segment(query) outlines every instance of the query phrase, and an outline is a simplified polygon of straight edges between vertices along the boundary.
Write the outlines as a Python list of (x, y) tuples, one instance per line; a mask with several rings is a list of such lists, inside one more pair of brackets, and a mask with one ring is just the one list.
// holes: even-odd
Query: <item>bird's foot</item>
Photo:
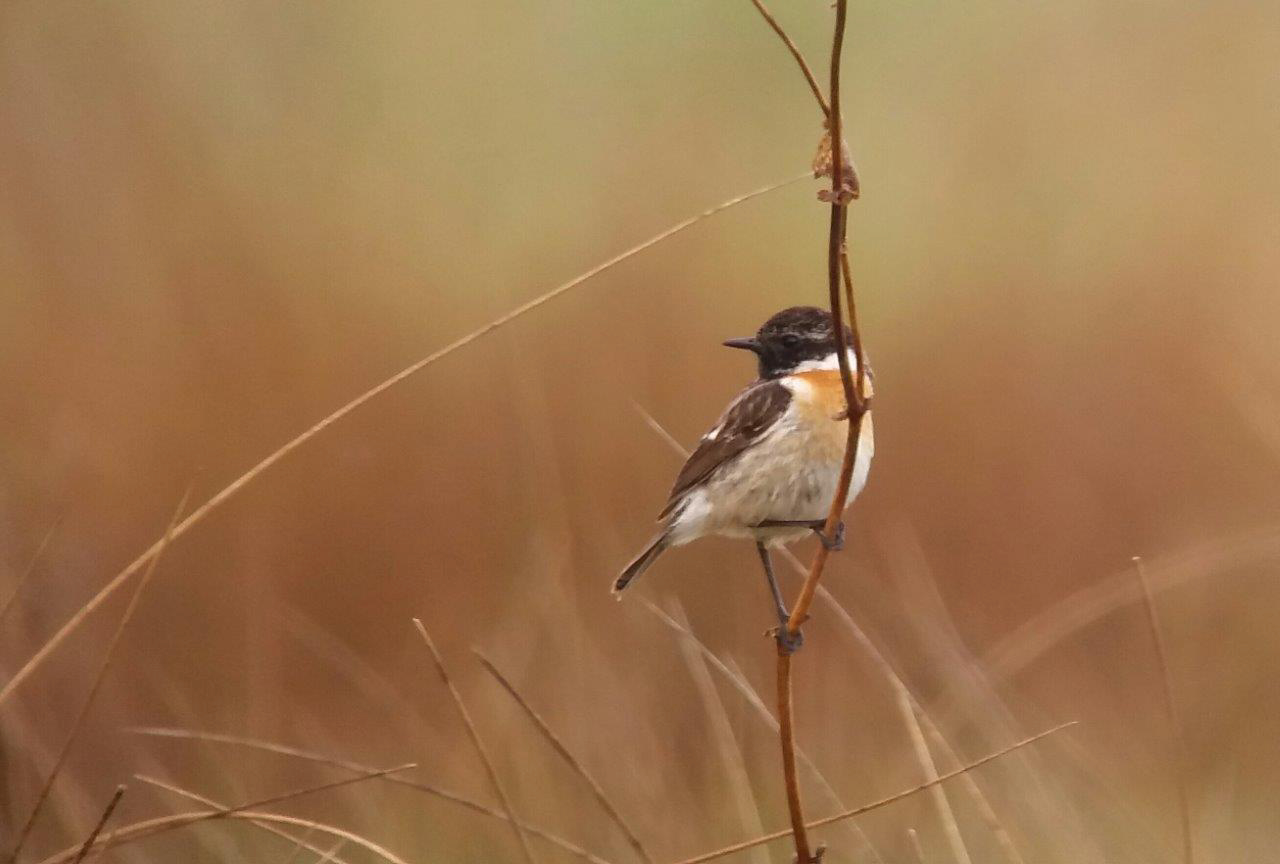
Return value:
[(845, 543), (845, 523), (842, 521), (838, 523), (834, 532), (834, 536), (830, 537), (824, 532), (825, 522), (820, 522), (812, 526), (812, 530), (826, 550), (831, 551), (839, 551), (843, 550)]
[(804, 643), (803, 633), (798, 627), (794, 634), (790, 632), (787, 617), (781, 617), (778, 625), (766, 631), (766, 635), (774, 639), (777, 643), (780, 653), (791, 654), (800, 649)]
[[(808, 863), (806, 864), (821, 864), (825, 853), (828, 848), (824, 845), (820, 844), (813, 851)], [(798, 860), (798, 856), (793, 856), (793, 864), (799, 864)]]
[(829, 537), (825, 532), (826, 521), (822, 519), (816, 520), (776, 520), (770, 519), (758, 523), (755, 527), (759, 528), (780, 527), (788, 527), (807, 528), (813, 532), (828, 551), (840, 551), (844, 548), (845, 534), (845, 525), (842, 520), (836, 527), (833, 537)]

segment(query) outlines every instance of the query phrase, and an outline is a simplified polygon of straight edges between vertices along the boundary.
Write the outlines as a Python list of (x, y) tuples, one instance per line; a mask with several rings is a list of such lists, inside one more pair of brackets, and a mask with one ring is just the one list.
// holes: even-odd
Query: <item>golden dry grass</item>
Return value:
[[(335, 7), (123, 3), (74, 11), (20, 2), (0, 11), (0, 65), (12, 85), (0, 97), (0, 394), (0, 852), (10, 849), (49, 777), (54, 779), (21, 861), (74, 862), (121, 781), (131, 786), (92, 845), (103, 860), (451, 861), (520, 859), (523, 836), (537, 861), (681, 862), (773, 833), (740, 857), (789, 861), (775, 722), (758, 694), (773, 687), (767, 599), (749, 549), (714, 540), (676, 553), (637, 585), (641, 600), (679, 601), (687, 621), (658, 621), (643, 603), (607, 599), (608, 578), (645, 534), (679, 459), (630, 409), (645, 404), (676, 443), (692, 441), (750, 372), (714, 348), (782, 305), (823, 300), (822, 209), (798, 183), (674, 234), (654, 230), (806, 164), (820, 128), (803, 81), (752, 8), (527, 5)], [(815, 821), (896, 796), (1069, 718), (1080, 724), (910, 797), (816, 829), (831, 862), (1164, 862), (1182, 857), (1181, 776), (1196, 861), (1267, 861), (1277, 842), (1277, 562), (1277, 322), (1276, 10), (1262, 4), (1082, 4), (1045, 8), (1002, 2), (988, 8), (852, 5), (845, 108), (865, 187), (851, 226), (863, 324), (877, 375), (878, 463), (815, 605), (796, 682), (800, 777)], [(195, 464), (218, 494), (180, 523), (81, 728), (77, 717), (126, 610), (122, 589), (159, 555), (154, 530)], [(407, 624), (427, 619), (509, 801), (497, 799)], [(797, 45), (816, 58), (831, 34), (825, 10), (773, 3)], [(541, 728), (471, 657), (476, 645), (541, 719)], [(1172, 682), (1185, 751), (1171, 758), (1163, 677)], [(414, 773), (333, 788), (412, 758)], [(584, 270), (644, 236), (643, 253)], [(321, 786), (321, 796), (230, 809)], [(1149, 595), (1128, 562), (1143, 555)]]

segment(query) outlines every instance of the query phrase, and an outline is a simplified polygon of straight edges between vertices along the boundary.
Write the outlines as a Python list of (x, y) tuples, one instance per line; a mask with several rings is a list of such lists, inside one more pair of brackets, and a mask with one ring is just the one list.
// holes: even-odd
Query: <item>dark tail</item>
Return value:
[(612, 593), (617, 595), (626, 588), (631, 581), (649, 568), (664, 550), (668, 549), (668, 535), (664, 533), (659, 535), (623, 570), (614, 583)]

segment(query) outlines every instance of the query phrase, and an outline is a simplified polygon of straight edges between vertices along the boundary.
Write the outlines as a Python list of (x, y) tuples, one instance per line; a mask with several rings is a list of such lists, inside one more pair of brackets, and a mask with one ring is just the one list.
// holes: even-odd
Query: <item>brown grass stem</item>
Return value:
[[(317, 855), (323, 854), (323, 849), (309, 842), (314, 829), (309, 827), (300, 837), (278, 828), (268, 822), (251, 820), (251, 824), (293, 844), (293, 849), (286, 860), (286, 864), (297, 857), (304, 850)], [(146, 775), (134, 774), (135, 779), (183, 798), (217, 810), (227, 809), (226, 805), (195, 792)], [(339, 864), (349, 864), (339, 858)]]
[(792, 654), (780, 647), (777, 654), (775, 686), (785, 788), (788, 805), (788, 812), (792, 827), (789, 833), (793, 835), (796, 852), (795, 864), (816, 864), (821, 856), (816, 857), (811, 854), (796, 768), (794, 721), (791, 664)]
[(34, 572), (46, 549), (52, 540), (62, 520), (60, 515), (49, 527), (30, 558), (26, 567), (15, 583), (0, 609), (0, 622), (2, 622), (15, 603), (17, 598)]
[(174, 527), (184, 511), (192, 490), (192, 483), (189, 482), (171, 516), (166, 527), (157, 555), (151, 559), (145, 572), (138, 582), (112, 635), (96, 671), (95, 676), (53, 764), (37, 796), (30, 813), (19, 832), (8, 858), (10, 862), (16, 861), (82, 728), (110, 668), (116, 651), (144, 592), (158, 566), (164, 550), (173, 538)]
[[(828, 243), (828, 290), (831, 313), (836, 325), (837, 356), (849, 419), (845, 453), (837, 489), (826, 520), (825, 533), (833, 537), (841, 519), (851, 484), (862, 420), (866, 407), (860, 395), (865, 388), (865, 362), (861, 354), (861, 339), (858, 333), (853, 334), (853, 346), (858, 353), (856, 379), (850, 366), (843, 325), (841, 257), (845, 242), (846, 208), (841, 194), (844, 160), (837, 155), (832, 162), (832, 183)], [(833, 146), (838, 152), (842, 141), (839, 80), (848, 0), (837, 0), (835, 29), (832, 48), (830, 96), (831, 112), (830, 123)], [(794, 636), (806, 618), (829, 553), (825, 546), (820, 546), (792, 610), (787, 628)], [(853, 306), (853, 292), (849, 288), (850, 319), (856, 321), (856, 311)]]
[[(172, 537), (176, 540), (230, 500), (270, 468), (332, 425), (422, 370), (642, 252), (719, 213), (756, 198), (809, 178), (811, 174), (806, 173), (738, 195), (687, 218), (503, 314), (405, 368), (347, 402), (262, 459), (197, 508), (174, 528)], [(158, 540), (106, 584), (45, 643), (0, 690), (0, 706), (99, 605), (158, 555), (162, 541)]]
[[(1000, 758), (1066, 728), (1075, 725), (1077, 721), (1069, 721), (1021, 740), (1009, 746), (934, 779), (862, 806), (805, 823), (806, 830), (816, 828), (861, 815), (892, 804)], [(790, 828), (744, 841), (677, 862), (677, 864), (700, 864), (793, 835)]]
[[(865, 408), (860, 399), (866, 365), (861, 353), (861, 338), (854, 335), (854, 345), (857, 350), (857, 388), (850, 368), (841, 309), (841, 254), (845, 244), (846, 212), (843, 181), (844, 151), (840, 96), (840, 70), (848, 0), (836, 0), (836, 17), (831, 50), (828, 125), (832, 150), (828, 259), (829, 304), (836, 336), (837, 356), (845, 398), (848, 429), (844, 457), (836, 492), (831, 503), (824, 530), (827, 537), (834, 536), (840, 524), (851, 484)], [(779, 633), (776, 678), (777, 711), (784, 778), (797, 864), (807, 864), (818, 859), (813, 856), (809, 843), (796, 767), (791, 668), (792, 657)], [(805, 620), (829, 553), (827, 545), (823, 543), (816, 552), (809, 572), (793, 605), (785, 629), (794, 638)], [(850, 287), (849, 302), (852, 311), (853, 295)]]
[(503, 810), (507, 815), (525, 860), (529, 864), (536, 864), (527, 836), (517, 818), (488, 751), (459, 692), (454, 684), (441, 655), (420, 619), (413, 617), (413, 623), (430, 652), (435, 668), (450, 695), (467, 731), (469, 738), (485, 769), (489, 782), (497, 796)]
[(647, 851), (635, 832), (610, 800), (597, 780), (573, 754), (539, 713), (524, 697), (505, 674), (477, 647), (471, 649), (484, 669), (493, 677), (512, 698), (538, 730), (541, 735), (588, 787), (600, 807), (617, 827), (640, 859), (651, 864), (654, 859)]
[(1184, 864), (1194, 864), (1194, 843), (1186, 778), (1186, 767), (1187, 763), (1184, 731), (1174, 696), (1167, 651), (1161, 626), (1143, 559), (1135, 556), (1133, 561), (1142, 592), (1147, 621), (1161, 675), (1162, 691), (1172, 749), (1182, 833)]
[[(365, 765), (276, 743), (238, 736), (184, 729), (152, 727), (136, 727), (125, 730), (134, 734), (236, 746), (359, 773), (374, 770)], [(512, 821), (509, 815), (479, 802), (453, 792), (421, 782), (389, 775), (378, 779), (384, 782), (408, 788), (456, 804), (479, 814), (504, 821)], [(611, 864), (604, 859), (587, 851), (565, 839), (522, 820), (519, 825), (524, 831), (592, 864)]]
[[(403, 860), (381, 846), (345, 829), (308, 819), (261, 811), (194, 811), (157, 817), (130, 824), (98, 838), (90, 854), (98, 854), (109, 845), (113, 848), (210, 819), (224, 818), (234, 820), (245, 820), (251, 823), (268, 822), (318, 830), (347, 840), (360, 846), (390, 864), (407, 864)], [(54, 854), (42, 860), (39, 864), (70, 864), (80, 847), (76, 846)]]
[(750, 0), (757, 10), (785, 45), (797, 63), (825, 117), (829, 117), (831, 109), (811, 68), (797, 45), (767, 8), (761, 0)]
[(103, 829), (121, 800), (127, 787), (122, 784), (117, 787), (94, 827), (82, 845), (74, 860), (73, 864), (80, 864), (88, 854), (94, 842)]

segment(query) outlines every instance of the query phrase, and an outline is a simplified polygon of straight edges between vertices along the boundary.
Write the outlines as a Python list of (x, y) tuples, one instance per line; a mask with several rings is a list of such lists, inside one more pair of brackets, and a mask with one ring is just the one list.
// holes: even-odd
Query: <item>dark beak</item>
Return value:
[(752, 351), (753, 353), (760, 354), (762, 350), (761, 344), (754, 338), (747, 338), (745, 339), (733, 339), (725, 341), (723, 345), (728, 347)]

